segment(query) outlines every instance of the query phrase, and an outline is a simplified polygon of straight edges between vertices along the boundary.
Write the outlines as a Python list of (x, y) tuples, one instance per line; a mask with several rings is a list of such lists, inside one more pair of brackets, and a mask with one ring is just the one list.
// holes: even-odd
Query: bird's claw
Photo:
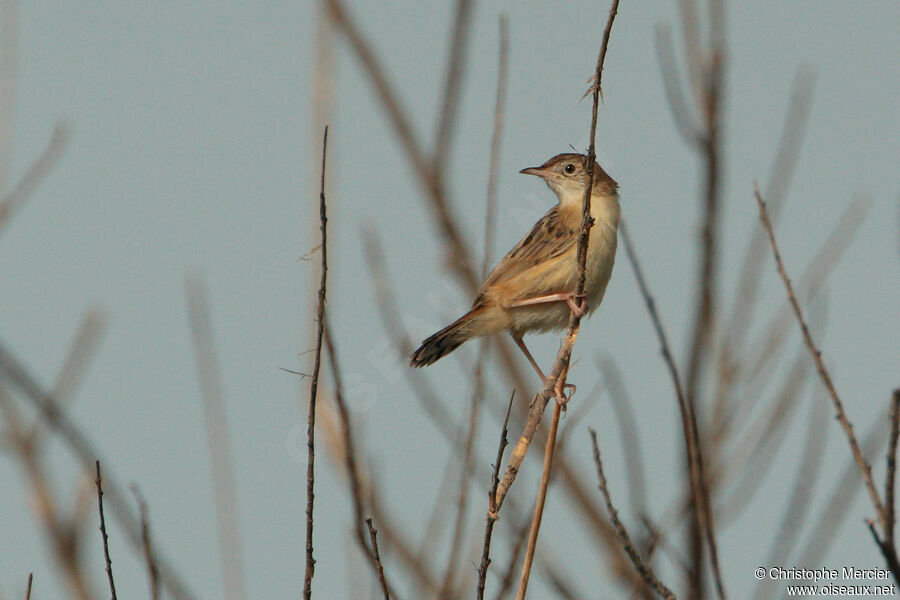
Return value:
[[(553, 397), (560, 406), (563, 411), (565, 411), (567, 403), (574, 395), (577, 389), (575, 384), (567, 383), (563, 380), (557, 380), (552, 377), (544, 379), (545, 389), (552, 388), (553, 392)], [(566, 390), (571, 390), (568, 394), (566, 394)]]
[[(585, 294), (576, 294), (572, 293), (566, 297), (566, 302), (572, 312), (575, 316), (580, 318), (585, 316), (588, 312), (588, 308)], [(576, 299), (579, 301), (576, 304)]]

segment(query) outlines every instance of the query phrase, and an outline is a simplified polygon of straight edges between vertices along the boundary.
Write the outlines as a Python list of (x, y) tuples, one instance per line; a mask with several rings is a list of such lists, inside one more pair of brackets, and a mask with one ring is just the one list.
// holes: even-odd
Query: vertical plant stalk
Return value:
[(555, 402), (550, 428), (545, 445), (544, 466), (534, 510), (534, 513), (529, 533), (516, 599), (525, 600), (530, 573), (532, 566), (549, 483), (561, 409), (561, 403)]
[[(613, 0), (603, 34), (591, 90), (592, 96), (592, 112), (586, 170), (586, 185), (582, 203), (582, 225), (577, 244), (577, 281), (575, 297), (583, 297), (587, 274), (586, 265), (590, 231), (594, 223), (591, 213), (591, 201), (594, 167), (596, 159), (595, 143), (599, 103), (602, 92), (602, 73), (613, 23), (616, 17), (619, 0)], [(572, 352), (579, 330), (581, 317), (573, 311), (569, 317), (568, 330), (545, 388), (533, 402), (526, 428), (531, 433), (531, 437), (522, 436), (517, 444), (504, 477), (503, 498), (508, 491), (540, 422), (545, 406), (554, 389), (564, 389), (560, 384), (565, 385)], [(539, 488), (516, 600), (524, 600), (528, 583), (548, 489), (559, 419), (562, 407), (557, 397), (545, 449), (543, 472)], [(503, 503), (498, 489), (497, 508)]]
[[(343, 382), (337, 353), (326, 311), (323, 317), (324, 343), (329, 361), (335, 388), (334, 396), (341, 425), (341, 433), (345, 465), (353, 501), (354, 519), (354, 533), (360, 547), (367, 556), (373, 571), (380, 580), (383, 576), (383, 568), (379, 574), (379, 561), (375, 558), (374, 550), (370, 548), (366, 538), (364, 513), (365, 497), (370, 497), (370, 503), (377, 517), (371, 490), (365, 486), (356, 458), (355, 446), (350, 416), (343, 393)], [(391, 586), (386, 581), (387, 597), (391, 596)]]
[(481, 560), (478, 572), (478, 580), (476, 590), (476, 600), (483, 600), (488, 568), (492, 562), (490, 558), (490, 549), (494, 524), (498, 520), (496, 501), (497, 487), (499, 483), (499, 471), (505, 449), (508, 443), (508, 424), (515, 395), (515, 389), (511, 394), (501, 434), (496, 458), (493, 466), (490, 489), (488, 495), (489, 509), (487, 514)]
[[(893, 521), (892, 509), (888, 509), (882, 503), (871, 473), (871, 467), (862, 452), (829, 372), (825, 366), (819, 349), (812, 338), (781, 257), (764, 201), (757, 185), (754, 183), (754, 193), (759, 209), (760, 219), (768, 237), (779, 275), (783, 282), (792, 308), (800, 327), (804, 342), (812, 357), (821, 380), (831, 399), (839, 422), (845, 433), (855, 462), (863, 477), (865, 486), (869, 493), (881, 530), (881, 537), (877, 532), (872, 521), (868, 522), (870, 530), (896, 580), (900, 581), (900, 565), (893, 540)], [(890, 449), (891, 453), (896, 451), (896, 435), (899, 429), (897, 412), (895, 408), (896, 400), (892, 405), (892, 415)], [(889, 469), (888, 476), (893, 484), (893, 475)]]
[(863, 476), (865, 485), (869, 493), (883, 532), (887, 530), (886, 514), (871, 474), (871, 468), (861, 451), (850, 423), (830, 375), (822, 360), (821, 353), (812, 338), (781, 257), (761, 194), (755, 185), (754, 192), (759, 209), (760, 218), (770, 242), (778, 272), (785, 286), (789, 300), (800, 327), (804, 342), (812, 357), (822, 382), (828, 393), (837, 414), (837, 419), (845, 432), (854, 458)]
[(372, 518), (366, 518), (366, 524), (369, 532), (372, 549), (372, 554), (378, 576), (380, 586), (385, 600), (389, 600), (390, 598), (386, 581), (384, 575), (383, 566), (381, 562), (379, 550), (377, 542), (377, 530), (374, 529)]
[(327, 221), (325, 187), (327, 143), (328, 130), (327, 125), (324, 130), (322, 148), (322, 161), (319, 199), (321, 240), (320, 244), (321, 262), (321, 279), (318, 294), (316, 343), (314, 365), (311, 379), (310, 396), (308, 412), (308, 427), (307, 448), (308, 454), (307, 477), (306, 538), (306, 559), (303, 594), (304, 600), (311, 600), (311, 586), (316, 562), (313, 555), (314, 501), (314, 473), (315, 451), (314, 437), (315, 431), (315, 413), (324, 329), (327, 271)]
[(900, 388), (893, 390), (891, 402), (890, 417), (891, 426), (887, 458), (887, 470), (885, 482), (885, 529), (884, 533), (885, 541), (892, 547), (895, 543), (895, 481), (897, 462), (898, 437), (900, 437)]
[[(106, 572), (111, 595), (111, 600), (117, 600), (115, 585), (112, 568), (112, 563), (109, 551), (108, 538), (103, 507), (103, 497), (101, 471), (100, 461), (96, 460), (96, 484), (98, 499), (99, 523), (104, 554)], [(29, 589), (30, 587), (30, 577), (29, 579)]]

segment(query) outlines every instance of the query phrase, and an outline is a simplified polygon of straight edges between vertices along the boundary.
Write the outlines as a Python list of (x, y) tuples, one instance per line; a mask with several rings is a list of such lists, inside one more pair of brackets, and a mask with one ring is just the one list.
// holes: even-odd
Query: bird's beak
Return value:
[(538, 176), (546, 179), (554, 174), (551, 170), (540, 167), (530, 167), (520, 171), (520, 174), (525, 174)]

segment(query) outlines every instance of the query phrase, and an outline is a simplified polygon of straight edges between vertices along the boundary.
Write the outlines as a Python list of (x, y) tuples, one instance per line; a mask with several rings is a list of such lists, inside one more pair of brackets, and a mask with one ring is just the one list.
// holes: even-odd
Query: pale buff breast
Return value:
[[(595, 223), (591, 229), (586, 266), (585, 296), (591, 313), (599, 307), (612, 274), (617, 244), (617, 231), (620, 213), (617, 197), (607, 196), (593, 199), (591, 208)], [(577, 244), (570, 251), (523, 273), (496, 291), (507, 302), (563, 292), (573, 292), (577, 286)], [(519, 332), (560, 330), (568, 325), (570, 310), (565, 302), (553, 303), (504, 309), (504, 318), (497, 315), (499, 321), (507, 321), (507, 327)], [(580, 220), (580, 211), (571, 217)]]

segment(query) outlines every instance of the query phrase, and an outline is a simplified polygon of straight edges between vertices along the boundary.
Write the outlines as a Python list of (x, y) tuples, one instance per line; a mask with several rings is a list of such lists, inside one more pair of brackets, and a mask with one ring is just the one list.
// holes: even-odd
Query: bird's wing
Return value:
[(525, 272), (567, 252), (576, 245), (578, 234), (577, 220), (568, 219), (560, 214), (559, 205), (552, 208), (536, 223), (532, 229), (501, 261), (488, 276), (479, 291), (474, 306), (478, 306), (483, 300), (488, 288), (505, 282)]

